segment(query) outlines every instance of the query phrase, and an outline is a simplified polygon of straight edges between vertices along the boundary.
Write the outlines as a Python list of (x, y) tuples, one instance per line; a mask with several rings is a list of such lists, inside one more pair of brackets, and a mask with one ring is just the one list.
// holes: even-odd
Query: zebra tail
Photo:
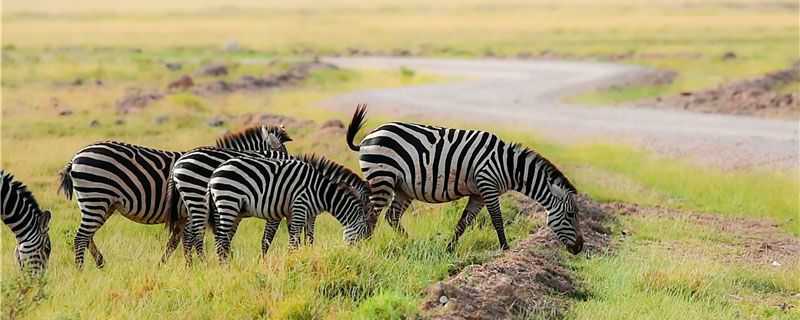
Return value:
[(178, 192), (171, 175), (170, 176), (168, 182), (169, 207), (168, 209), (169, 213), (167, 217), (165, 225), (171, 234), (179, 233), (183, 225), (181, 219), (181, 209), (183, 205)]
[(207, 218), (207, 222), (212, 232), (212, 233), (216, 234), (216, 207), (209, 188), (206, 193), (207, 211), (208, 209)]
[(354, 151), (360, 151), (360, 146), (354, 144), (354, 140), (357, 133), (360, 131), (364, 124), (366, 113), (366, 104), (358, 104), (352, 119), (348, 127), (346, 137), (349, 148)]
[(73, 190), (73, 183), (71, 175), (72, 161), (69, 161), (59, 175), (59, 179), (60, 179), (58, 192), (63, 193), (67, 200), (72, 200)]

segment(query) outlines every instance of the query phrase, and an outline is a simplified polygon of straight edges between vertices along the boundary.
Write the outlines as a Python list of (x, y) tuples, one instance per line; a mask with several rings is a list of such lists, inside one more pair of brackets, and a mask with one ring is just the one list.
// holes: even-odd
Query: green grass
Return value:
[(668, 85), (636, 85), (634, 86), (615, 87), (603, 90), (594, 90), (571, 97), (567, 98), (567, 102), (591, 106), (594, 105), (604, 106), (615, 105), (627, 102), (636, 101), (648, 98), (663, 96), (670, 93), (670, 91), (675, 89)]
[[(682, 161), (658, 157), (622, 146), (596, 144), (569, 147), (563, 157), (574, 163), (589, 163), (593, 166), (630, 178), (647, 188), (669, 197), (671, 205), (681, 208), (738, 216), (745, 216), (774, 219), (782, 228), (796, 235), (800, 235), (800, 220), (798, 216), (800, 208), (800, 184), (795, 173), (728, 171), (710, 168), (700, 168)], [(599, 198), (609, 198), (641, 203), (635, 194), (619, 197), (602, 195), (607, 191), (597, 190)]]
[(602, 255), (589, 260), (573, 260), (572, 265), (580, 275), (592, 299), (575, 304), (569, 318), (584, 319), (724, 319), (743, 318), (796, 319), (800, 314), (797, 308), (784, 311), (780, 310), (779, 304), (796, 304), (796, 297), (791, 297), (800, 291), (800, 262), (796, 259), (779, 267), (767, 266), (755, 267), (745, 262), (730, 261), (730, 257), (740, 257), (739, 247), (730, 245), (737, 241), (734, 237), (719, 230), (676, 219), (644, 217), (624, 217), (617, 228), (633, 229), (633, 236), (626, 239), (613, 255)]

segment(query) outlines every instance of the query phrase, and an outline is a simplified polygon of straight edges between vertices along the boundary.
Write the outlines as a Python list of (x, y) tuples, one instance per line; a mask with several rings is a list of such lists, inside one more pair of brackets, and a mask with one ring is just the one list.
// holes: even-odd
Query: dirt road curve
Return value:
[(760, 167), (786, 169), (798, 167), (798, 122), (749, 118), (745, 117), (640, 108), (602, 107), (588, 107), (565, 105), (562, 98), (601, 84), (606, 84), (645, 70), (638, 67), (607, 63), (521, 60), (461, 60), (418, 58), (373, 57), (329, 58), (323, 60), (347, 68), (382, 69), (397, 69), (405, 67), (421, 72), (456, 77), (460, 79), (445, 83), (400, 88), (359, 91), (336, 97), (322, 104), (351, 111), (357, 103), (368, 103), (372, 112), (391, 113), (423, 119), (434, 117), (454, 118), (468, 122), (482, 122), (532, 130), (548, 138), (567, 143), (589, 140), (633, 143), (665, 154), (688, 158), (723, 168), (741, 168)]

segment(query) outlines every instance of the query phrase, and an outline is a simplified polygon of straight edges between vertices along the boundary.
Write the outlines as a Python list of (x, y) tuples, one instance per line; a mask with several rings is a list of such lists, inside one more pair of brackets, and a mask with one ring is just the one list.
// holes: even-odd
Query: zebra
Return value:
[[(188, 265), (192, 264), (192, 247), (196, 251), (199, 258), (204, 259), (204, 231), (205, 225), (209, 219), (206, 198), (206, 192), (212, 172), (227, 160), (240, 157), (258, 157), (281, 160), (298, 159), (308, 159), (323, 175), (336, 182), (342, 182), (355, 189), (368, 209), (371, 208), (369, 200), (369, 189), (365, 182), (356, 174), (337, 165), (329, 164), (327, 160), (310, 161), (311, 157), (296, 157), (287, 153), (278, 151), (256, 152), (250, 152), (209, 147), (205, 147), (196, 149), (185, 154), (175, 163), (172, 180), (181, 203), (183, 203), (190, 219), (186, 223), (184, 240), (186, 259)], [(265, 228), (265, 234), (274, 233), (280, 223), (280, 219), (273, 225), (267, 224)], [(306, 230), (313, 239), (313, 223), (312, 230)], [(238, 225), (238, 220), (234, 225), (234, 230)]]
[(16, 180), (10, 173), (0, 169), (0, 204), (2, 204), (2, 220), (11, 230), (14, 234), (18, 243), (15, 249), (15, 256), (20, 269), (34, 275), (40, 275), (45, 271), (51, 252), (51, 244), (49, 236), (49, 224), (51, 217), (50, 211), (41, 209), (32, 194), (22, 182)]
[(363, 126), (366, 113), (366, 105), (358, 105), (347, 131), (346, 142), (350, 149), (359, 153), (359, 164), (371, 189), (374, 210), (379, 213), (388, 205), (386, 220), (400, 235), (408, 235), (399, 221), (412, 200), (430, 203), (442, 203), (468, 197), (468, 202), (455, 229), (455, 233), (447, 246), (448, 251), (453, 251), (460, 237), (485, 205), (497, 234), (501, 249), (505, 250), (509, 248), (504, 231), (499, 199), (506, 191), (517, 191), (540, 203), (547, 211), (547, 224), (571, 253), (578, 254), (583, 249), (583, 239), (578, 227), (576, 189), (567, 178), (556, 166), (536, 152), (517, 143), (506, 143), (493, 133), (483, 131), (455, 129), (400, 122), (394, 122), (383, 124), (371, 132), (357, 145), (353, 143), (356, 134)]
[[(283, 151), (274, 151), (252, 152), (209, 147), (202, 147), (188, 152), (180, 157), (175, 163), (172, 176), (170, 179), (174, 187), (173, 192), (177, 193), (178, 201), (183, 204), (188, 216), (184, 229), (184, 252), (187, 265), (192, 265), (192, 249), (196, 251), (199, 258), (204, 259), (204, 244), (203, 237), (205, 225), (208, 220), (208, 209), (206, 199), (206, 192), (208, 188), (208, 182), (214, 170), (227, 160), (234, 158), (249, 156), (256, 157), (260, 156), (273, 159), (289, 159), (294, 157)], [(180, 223), (180, 217), (172, 215), (168, 224)]]
[[(185, 215), (173, 194), (169, 181), (169, 176), (175, 163), (183, 153), (156, 149), (114, 141), (106, 141), (93, 144), (83, 148), (67, 163), (60, 176), (60, 190), (68, 200), (72, 199), (73, 189), (76, 194), (82, 217), (74, 242), (75, 263), (79, 269), (83, 267), (85, 250), (88, 246), (98, 268), (104, 267), (104, 257), (95, 244), (93, 236), (116, 210), (132, 221), (144, 224), (165, 224), (170, 216), (180, 216), (185, 220)], [(283, 142), (290, 140), (284, 128), (266, 125), (247, 128), (239, 132), (227, 134), (217, 140), (216, 145), (222, 147), (242, 148), (249, 150), (285, 149)], [(182, 232), (183, 223), (176, 223), (167, 227), (173, 228), (161, 261), (166, 262), (176, 248)]]
[[(298, 159), (281, 160), (253, 157), (243, 157), (227, 160), (214, 171), (208, 184), (207, 199), (209, 211), (209, 223), (214, 225), (216, 248), (219, 259), (223, 262), (227, 261), (230, 250), (230, 243), (237, 221), (243, 217), (254, 216), (267, 220), (267, 225), (262, 242), (262, 256), (266, 255), (280, 221), (285, 217), (288, 222), (290, 248), (297, 248), (300, 243), (299, 234), (302, 228), (306, 228), (306, 243), (313, 244), (313, 226), (315, 217), (322, 211), (329, 211), (344, 227), (344, 240), (350, 243), (369, 237), (374, 229), (376, 216), (372, 215), (368, 205), (356, 189), (346, 182), (344, 176), (358, 176), (351, 171), (338, 164), (324, 158), (305, 154)], [(339, 179), (332, 179), (333, 176), (339, 176)]]

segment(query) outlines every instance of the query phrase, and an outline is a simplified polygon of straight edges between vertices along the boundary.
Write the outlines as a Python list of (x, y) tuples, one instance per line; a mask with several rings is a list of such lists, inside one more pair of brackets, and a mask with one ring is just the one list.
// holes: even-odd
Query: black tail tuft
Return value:
[(165, 225), (171, 234), (175, 234), (180, 232), (185, 225), (185, 221), (181, 220), (183, 205), (182, 201), (180, 201), (180, 197), (171, 175), (170, 176), (168, 182), (168, 191), (169, 203), (168, 214)]
[(71, 175), (72, 163), (71, 160), (64, 168), (60, 173), (59, 192), (64, 194), (67, 200), (71, 200), (73, 193), (73, 183)]
[(212, 233), (216, 234), (216, 207), (210, 189), (208, 189), (206, 193), (207, 211), (207, 221)]
[(357, 133), (360, 131), (364, 124), (366, 113), (367, 104), (359, 104), (348, 127), (346, 138), (347, 138), (347, 143), (350, 149), (354, 151), (360, 151), (360, 146), (354, 144), (354, 140)]

